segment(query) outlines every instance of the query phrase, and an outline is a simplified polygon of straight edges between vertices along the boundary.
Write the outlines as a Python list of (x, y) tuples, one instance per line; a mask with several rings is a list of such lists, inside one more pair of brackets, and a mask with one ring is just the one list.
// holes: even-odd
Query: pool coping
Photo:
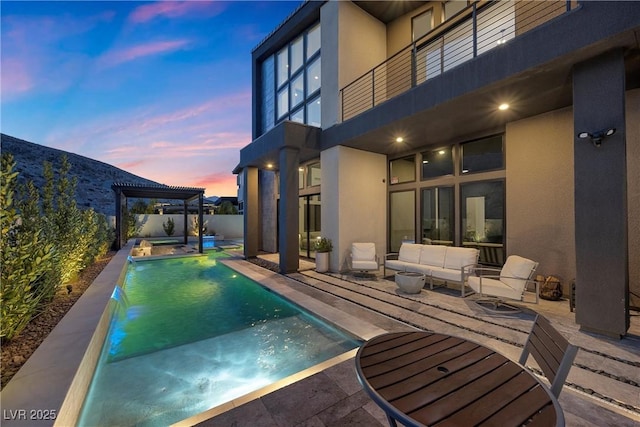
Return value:
[[(104, 327), (108, 303), (115, 285), (122, 281), (128, 256), (133, 246), (134, 240), (130, 240), (112, 259), (63, 318), (49, 334), (27, 361), (0, 393), (3, 411), (2, 426), (28, 426), (73, 425), (73, 408), (81, 406), (86, 392), (76, 387), (84, 383), (88, 386), (91, 376), (87, 377), (86, 371), (90, 368), (89, 363), (93, 356), (89, 353), (95, 346), (96, 330)], [(99, 354), (101, 343), (99, 343), (97, 353)]]

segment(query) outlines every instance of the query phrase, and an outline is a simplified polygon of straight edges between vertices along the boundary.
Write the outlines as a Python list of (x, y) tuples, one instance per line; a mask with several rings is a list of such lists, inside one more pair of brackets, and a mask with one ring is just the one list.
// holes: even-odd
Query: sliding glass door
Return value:
[(299, 196), (299, 254), (306, 257), (315, 258), (315, 242), (320, 238), (321, 232), (321, 204), (320, 195)]

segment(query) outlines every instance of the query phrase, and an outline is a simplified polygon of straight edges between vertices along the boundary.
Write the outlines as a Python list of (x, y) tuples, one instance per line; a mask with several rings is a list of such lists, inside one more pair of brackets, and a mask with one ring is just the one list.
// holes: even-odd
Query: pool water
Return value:
[(361, 343), (217, 261), (224, 253), (212, 253), (207, 256), (136, 262), (129, 266), (122, 293), (116, 293), (112, 301), (114, 316), (81, 415), (79, 425), (162, 426), (176, 422), (238, 397), (357, 347)]

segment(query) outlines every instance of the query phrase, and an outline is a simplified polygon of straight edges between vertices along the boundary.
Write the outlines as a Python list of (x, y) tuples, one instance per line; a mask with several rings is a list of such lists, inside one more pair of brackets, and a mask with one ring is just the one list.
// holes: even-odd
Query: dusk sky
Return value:
[(4, 1), (0, 2), (1, 14), (1, 127), (3, 133), (32, 142), (72, 152), (111, 164), (132, 173), (167, 185), (203, 187), (207, 196), (233, 196), (237, 194), (236, 177), (231, 171), (239, 163), (239, 149), (251, 142), (251, 52), (269, 33), (298, 7), (301, 1), (161, 1), (157, 2), (107, 1)]

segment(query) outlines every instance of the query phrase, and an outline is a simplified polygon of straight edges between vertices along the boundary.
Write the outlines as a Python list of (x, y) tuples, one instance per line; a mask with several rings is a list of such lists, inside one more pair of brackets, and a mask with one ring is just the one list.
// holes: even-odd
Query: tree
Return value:
[(225, 215), (229, 215), (236, 214), (238, 213), (237, 209), (230, 201), (226, 200), (221, 203), (221, 204), (218, 211), (218, 214)]

